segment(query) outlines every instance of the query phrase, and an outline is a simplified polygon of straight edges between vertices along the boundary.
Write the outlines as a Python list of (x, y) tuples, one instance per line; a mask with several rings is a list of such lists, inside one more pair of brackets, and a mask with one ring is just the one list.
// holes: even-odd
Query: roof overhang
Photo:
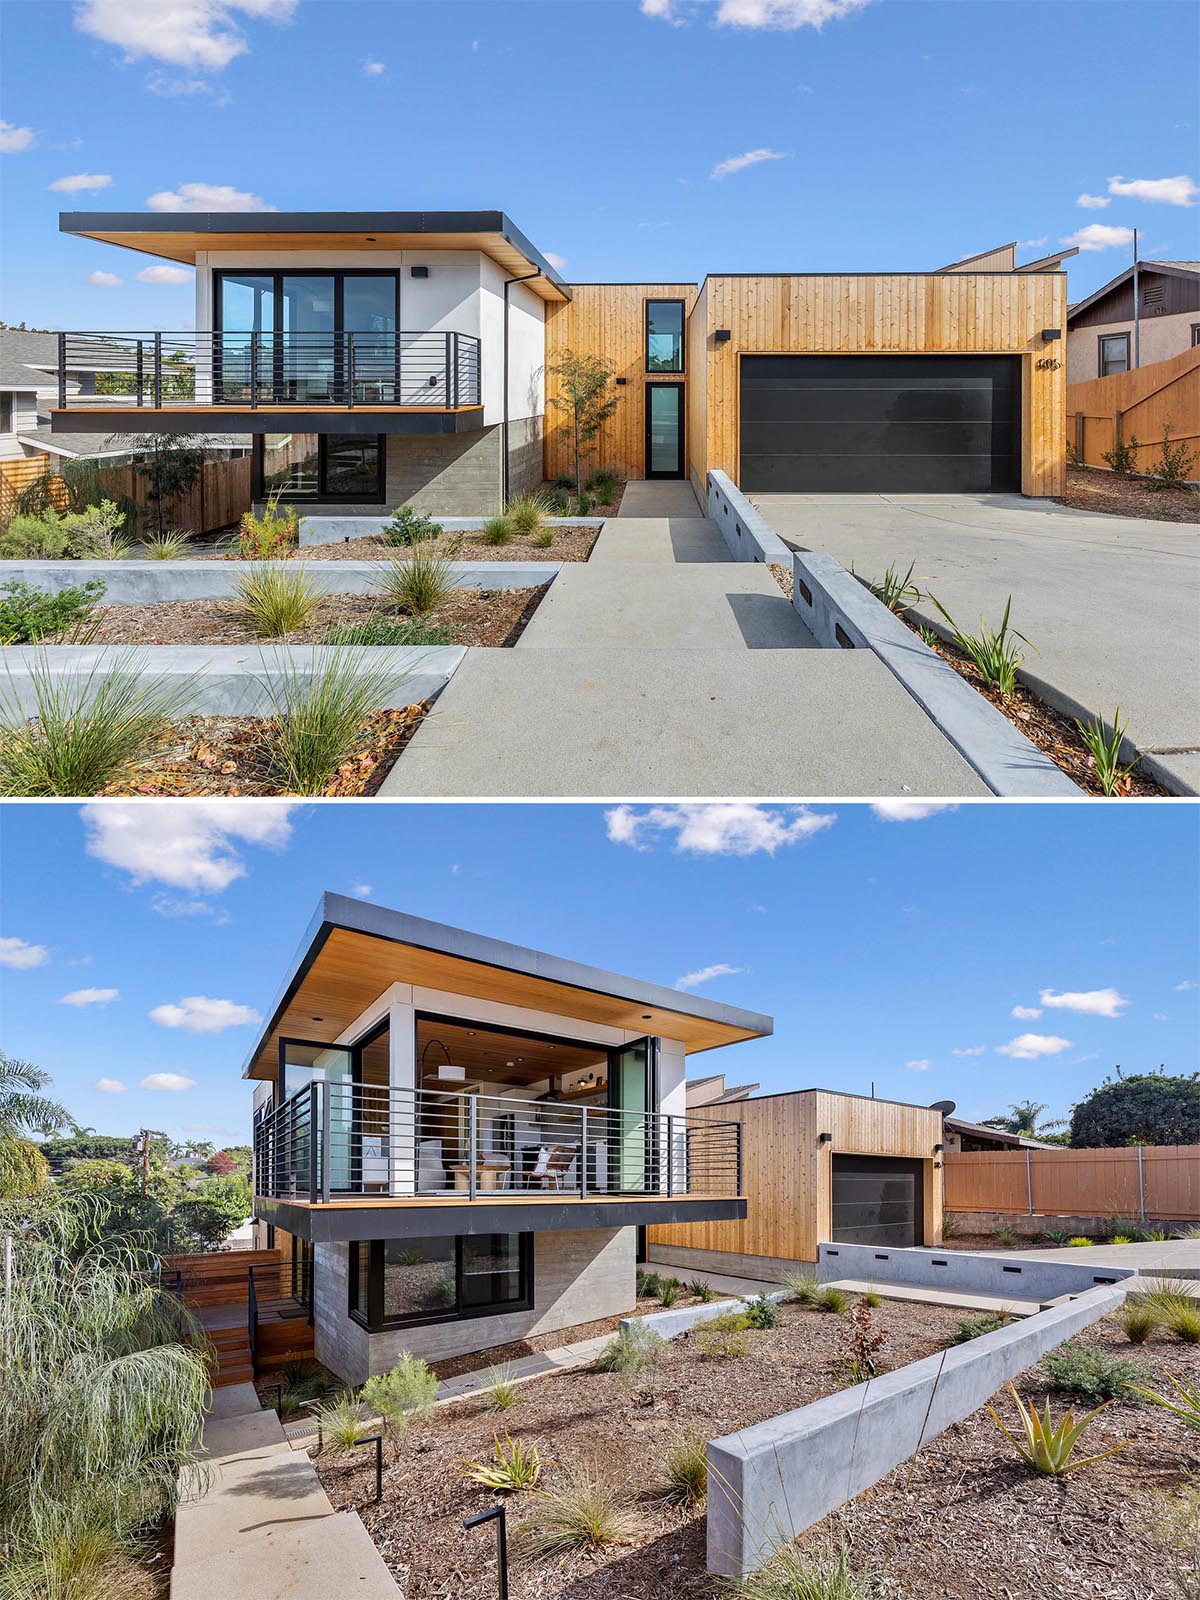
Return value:
[(689, 1054), (773, 1033), (773, 1018), (343, 896), (325, 893), (265, 1024), (244, 1065), (243, 1078), (274, 1078), (280, 1037), (332, 1043), (394, 982), (444, 990), (476, 999), (538, 1010), (627, 1031), (680, 1040)]
[(277, 433), (302, 433), (371, 436), (382, 434), (409, 435), (456, 434), (481, 430), (484, 426), (483, 406), (419, 409), (354, 407), (245, 408), (227, 404), (194, 407), (140, 408), (127, 405), (109, 408), (97, 405), (93, 396), (84, 404), (62, 410), (52, 408), (49, 414), (52, 434), (91, 433), (120, 434), (128, 432), (166, 434), (226, 429), (236, 434)]
[(60, 231), (194, 266), (200, 252), (351, 250), (357, 251), (438, 250), (480, 250), (515, 278), (540, 273), (528, 286), (547, 301), (570, 301), (572, 291), (549, 262), (502, 211), (426, 212), (330, 212), (60, 213)]
[[(1134, 269), (1131, 265), (1084, 299), (1068, 307), (1068, 325), (1074, 317), (1126, 283), (1133, 277)], [(1141, 259), (1137, 264), (1138, 273), (1152, 273), (1186, 279), (1196, 279), (1199, 274), (1195, 269)]]

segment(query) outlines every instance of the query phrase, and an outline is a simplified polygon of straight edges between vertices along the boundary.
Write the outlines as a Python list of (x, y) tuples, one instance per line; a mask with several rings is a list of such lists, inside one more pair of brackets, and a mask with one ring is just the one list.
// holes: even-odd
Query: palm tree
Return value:
[(39, 1188), (48, 1175), (48, 1165), (29, 1135), (49, 1136), (71, 1121), (64, 1106), (41, 1092), (50, 1084), (50, 1076), (32, 1063), (10, 1057), (0, 1051), (0, 1200), (11, 1199)]
[(1039, 1138), (1067, 1126), (1065, 1119), (1041, 1120), (1043, 1113), (1050, 1108), (1044, 1103), (1027, 1101), (1009, 1105), (1008, 1113), (986, 1119), (982, 1125), (1020, 1137)]

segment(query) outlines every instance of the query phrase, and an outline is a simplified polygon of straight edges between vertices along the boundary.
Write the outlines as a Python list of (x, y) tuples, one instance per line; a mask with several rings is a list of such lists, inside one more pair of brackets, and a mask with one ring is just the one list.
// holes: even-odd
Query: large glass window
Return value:
[(684, 371), (684, 302), (676, 300), (665, 301), (647, 300), (646, 305), (646, 371), (654, 373), (678, 373)]
[(417, 1320), (455, 1310), (457, 1302), (456, 1266), (456, 1241), (452, 1236), (385, 1241), (383, 1245), (383, 1317), (384, 1321)]
[(350, 1313), (372, 1330), (389, 1325), (424, 1323), (487, 1315), (532, 1305), (532, 1234), (498, 1233), (456, 1237), (438, 1236), (355, 1242), (350, 1245), (349, 1303)]
[(373, 434), (359, 435), (291, 433), (259, 435), (255, 448), (260, 452), (258, 497), (277, 496), (284, 500), (325, 500), (349, 503), (382, 503), (384, 496), (383, 466), (386, 446), (384, 436)]

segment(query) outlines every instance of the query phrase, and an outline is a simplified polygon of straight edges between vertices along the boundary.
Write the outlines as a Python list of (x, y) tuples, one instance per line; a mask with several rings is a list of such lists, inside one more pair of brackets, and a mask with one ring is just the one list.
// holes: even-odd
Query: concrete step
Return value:
[(217, 1553), (189, 1565), (175, 1567), (171, 1580), (170, 1600), (213, 1600), (213, 1595), (252, 1594), (255, 1600), (358, 1600), (398, 1600), (399, 1591), (361, 1522), (353, 1512), (338, 1512), (308, 1525), (277, 1528), (233, 1551)]
[(224, 1388), (213, 1397), (206, 1419), (206, 1426), (215, 1421), (260, 1412), (263, 1408), (251, 1381), (247, 1381)]
[(221, 1420), (209, 1420), (205, 1426), (199, 1452), (202, 1458), (211, 1462), (226, 1462), (251, 1453), (265, 1454), (290, 1452), (290, 1446), (279, 1419), (273, 1410), (262, 1410)]
[[(180, 1503), (175, 1524), (175, 1561), (177, 1569), (214, 1555), (238, 1551), (246, 1556), (253, 1544), (274, 1533), (296, 1529), (304, 1523), (328, 1520), (334, 1512), (307, 1456), (268, 1448), (247, 1451), (208, 1465), (208, 1485), (201, 1498)], [(327, 1569), (327, 1580), (336, 1567)]]

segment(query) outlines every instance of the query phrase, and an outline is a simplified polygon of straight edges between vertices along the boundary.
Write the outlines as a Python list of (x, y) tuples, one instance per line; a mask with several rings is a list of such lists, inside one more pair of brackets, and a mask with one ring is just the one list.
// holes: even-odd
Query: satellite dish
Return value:
[(944, 1116), (949, 1116), (953, 1114), (956, 1108), (956, 1103), (952, 1100), (940, 1100), (932, 1104), (930, 1109), (941, 1112)]

